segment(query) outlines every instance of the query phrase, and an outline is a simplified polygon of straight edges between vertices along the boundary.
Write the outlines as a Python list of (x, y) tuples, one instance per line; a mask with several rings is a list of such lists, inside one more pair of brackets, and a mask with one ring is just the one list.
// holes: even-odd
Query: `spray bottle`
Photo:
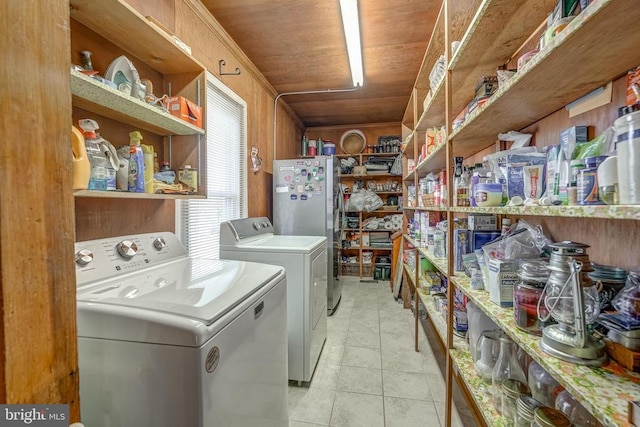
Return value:
[[(96, 131), (99, 127), (95, 121), (90, 119), (80, 119), (79, 126), (83, 131), (87, 153), (91, 166), (91, 171), (88, 190), (102, 190), (115, 189), (115, 170), (112, 169), (110, 164), (104, 153), (102, 146), (102, 138), (98, 139)], [(110, 177), (114, 178), (109, 186)]]
[(129, 156), (129, 177), (128, 188), (130, 192), (145, 193), (145, 170), (144, 157), (140, 142), (143, 138), (141, 133), (138, 131), (129, 132), (130, 139)]

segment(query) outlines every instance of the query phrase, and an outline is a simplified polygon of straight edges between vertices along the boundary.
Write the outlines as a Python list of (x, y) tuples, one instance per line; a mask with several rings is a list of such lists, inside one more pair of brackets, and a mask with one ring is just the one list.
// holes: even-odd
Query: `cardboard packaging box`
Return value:
[(480, 249), (485, 245), (498, 238), (502, 234), (498, 231), (471, 231), (471, 251), (474, 251)]
[(196, 126), (202, 128), (202, 108), (193, 102), (181, 96), (177, 96), (168, 98), (168, 107), (170, 114), (183, 120), (184, 121)]
[(469, 230), (476, 231), (494, 231), (498, 230), (497, 225), (497, 215), (493, 214), (470, 214), (467, 219), (468, 223)]
[(505, 261), (497, 259), (491, 259), (489, 263), (489, 286), (490, 300), (501, 307), (513, 307), (513, 303), (514, 287), (518, 280), (518, 265), (517, 261)]

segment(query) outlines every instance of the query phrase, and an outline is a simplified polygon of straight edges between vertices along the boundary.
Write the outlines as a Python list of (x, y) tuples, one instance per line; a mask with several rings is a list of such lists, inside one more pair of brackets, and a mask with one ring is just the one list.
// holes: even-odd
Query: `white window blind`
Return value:
[[(206, 168), (207, 176), (206, 191), (207, 199), (199, 200), (181, 200), (177, 203), (176, 230), (192, 258), (219, 259), (219, 227), (221, 222), (246, 216), (247, 208), (247, 184), (246, 175), (247, 167), (246, 144), (246, 103), (212, 75), (207, 72), (206, 103)], [(193, 275), (201, 277), (209, 272), (193, 270)]]

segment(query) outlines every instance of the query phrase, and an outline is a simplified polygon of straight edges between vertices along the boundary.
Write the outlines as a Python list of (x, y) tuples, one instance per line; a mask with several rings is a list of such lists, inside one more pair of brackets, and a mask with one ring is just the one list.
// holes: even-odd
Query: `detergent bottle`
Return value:
[(144, 174), (145, 188), (145, 192), (150, 194), (153, 193), (153, 187), (154, 165), (154, 146), (150, 145), (141, 144), (144, 160), (144, 165), (145, 169)]
[(83, 131), (85, 141), (85, 145), (91, 168), (90, 178), (88, 188), (90, 190), (107, 190), (107, 184), (109, 173), (110, 165), (108, 160), (105, 156), (99, 140), (98, 141), (96, 131), (99, 127), (94, 120), (88, 119), (80, 119), (79, 126)]
[(128, 188), (130, 192), (145, 193), (145, 170), (144, 157), (140, 142), (143, 138), (141, 132), (137, 131), (129, 132), (130, 141), (129, 154), (129, 177)]
[(73, 190), (85, 190), (88, 188), (91, 172), (91, 165), (88, 156), (83, 135), (82, 135), (81, 131), (74, 126), (72, 126), (72, 140), (73, 162)]

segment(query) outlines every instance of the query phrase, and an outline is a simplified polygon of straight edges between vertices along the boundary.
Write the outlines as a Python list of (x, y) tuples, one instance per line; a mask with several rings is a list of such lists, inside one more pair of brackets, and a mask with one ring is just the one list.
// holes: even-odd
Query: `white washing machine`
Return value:
[(286, 269), (287, 281), (288, 365), (289, 379), (296, 381), (310, 381), (316, 366), (327, 335), (327, 250), (326, 236), (306, 236), (274, 235), (274, 228), (267, 217), (234, 220), (222, 223), (220, 231), (220, 258), (250, 261), (279, 265)]
[(76, 262), (80, 391), (82, 420), (87, 426), (120, 427), (146, 426), (173, 427), (288, 426), (286, 287), (285, 273), (282, 267), (237, 261), (216, 261), (191, 259), (175, 234), (165, 232), (97, 240), (76, 243)]

